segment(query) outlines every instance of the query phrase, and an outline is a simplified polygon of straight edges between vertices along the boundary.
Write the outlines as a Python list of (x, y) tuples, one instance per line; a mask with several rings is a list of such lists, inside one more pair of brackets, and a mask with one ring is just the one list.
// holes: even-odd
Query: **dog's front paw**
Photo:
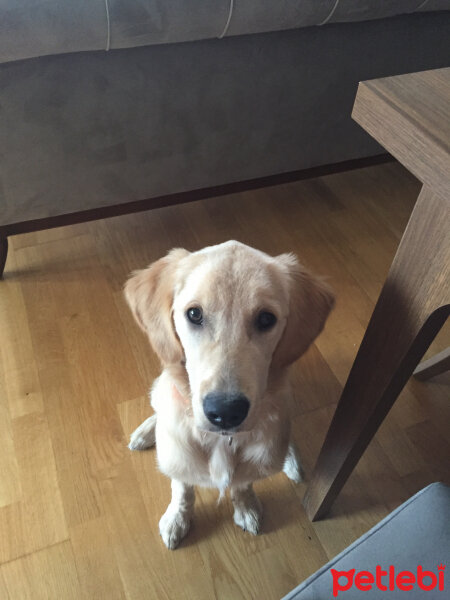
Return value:
[(258, 498), (255, 495), (251, 503), (245, 506), (236, 506), (234, 512), (234, 522), (245, 531), (247, 531), (254, 535), (258, 535), (260, 531), (262, 522), (262, 506)]
[(153, 415), (147, 419), (131, 434), (130, 441), (128, 447), (131, 450), (144, 450), (152, 447), (155, 443), (156, 415)]
[(159, 527), (160, 534), (167, 548), (172, 550), (176, 548), (184, 537), (187, 535), (190, 527), (190, 517), (184, 512), (179, 511), (175, 512), (169, 507), (160, 520)]
[(300, 458), (298, 450), (295, 444), (292, 441), (289, 446), (288, 450), (283, 467), (283, 471), (287, 476), (291, 480), (295, 483), (301, 483), (304, 479), (304, 472), (302, 467)]

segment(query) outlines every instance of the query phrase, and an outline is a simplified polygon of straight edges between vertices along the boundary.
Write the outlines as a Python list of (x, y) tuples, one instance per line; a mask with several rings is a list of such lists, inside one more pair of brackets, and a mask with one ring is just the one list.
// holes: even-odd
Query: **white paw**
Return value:
[(254, 502), (249, 506), (235, 508), (234, 515), (234, 522), (245, 531), (247, 531), (254, 535), (258, 535), (259, 534), (262, 522), (262, 506), (258, 498), (254, 497)]
[(169, 507), (160, 520), (159, 527), (160, 534), (167, 548), (173, 550), (178, 546), (180, 542), (188, 533), (190, 526), (190, 518), (185, 512), (175, 512)]
[(300, 460), (299, 454), (297, 448), (292, 443), (289, 447), (288, 451), (283, 467), (283, 471), (287, 476), (291, 480), (296, 483), (301, 483), (304, 479), (304, 475)]
[(153, 446), (155, 442), (149, 442), (147, 438), (137, 435), (132, 434), (128, 447), (131, 451), (138, 450), (144, 450), (149, 448)]
[(295, 483), (300, 483), (303, 481), (304, 477), (303, 471), (301, 466), (299, 463), (295, 463), (290, 461), (286, 461), (284, 465), (283, 470), (287, 477)]
[(155, 435), (156, 419), (156, 415), (153, 415), (145, 421), (132, 433), (128, 447), (131, 450), (143, 450), (147, 449), (151, 447), (155, 444)]

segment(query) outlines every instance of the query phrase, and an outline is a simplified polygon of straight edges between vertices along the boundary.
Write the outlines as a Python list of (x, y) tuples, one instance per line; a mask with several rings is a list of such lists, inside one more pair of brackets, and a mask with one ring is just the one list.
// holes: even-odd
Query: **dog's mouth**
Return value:
[(214, 434), (219, 437), (236, 437), (247, 433), (251, 430), (244, 427), (239, 427), (233, 428), (223, 429), (209, 425), (199, 427), (199, 429), (210, 434)]
[(219, 437), (233, 437), (247, 432), (248, 434), (249, 429), (245, 428), (244, 424), (241, 426), (236, 427), (222, 428), (218, 426), (215, 426), (210, 423), (201, 422), (203, 424), (197, 424), (197, 428), (205, 433), (214, 434)]
[(228, 445), (231, 446), (232, 444), (233, 438), (233, 434), (225, 431), (221, 431), (221, 435), (224, 436), (228, 436)]
[(210, 433), (215, 434), (218, 436), (233, 436), (239, 433), (241, 431), (238, 429), (232, 428), (226, 429), (222, 429), (209, 424), (208, 424), (198, 427), (201, 430)]

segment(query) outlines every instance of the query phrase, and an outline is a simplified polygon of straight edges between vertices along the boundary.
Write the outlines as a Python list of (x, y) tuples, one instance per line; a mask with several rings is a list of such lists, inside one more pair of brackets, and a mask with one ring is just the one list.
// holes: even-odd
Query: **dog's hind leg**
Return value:
[(284, 463), (283, 467), (283, 471), (287, 476), (290, 479), (296, 483), (302, 482), (304, 478), (304, 474), (298, 450), (296, 444), (291, 440), (289, 444), (288, 449)]
[(129, 450), (144, 450), (152, 447), (155, 443), (155, 442), (156, 413), (143, 422), (132, 434), (130, 438), (130, 442), (128, 446)]

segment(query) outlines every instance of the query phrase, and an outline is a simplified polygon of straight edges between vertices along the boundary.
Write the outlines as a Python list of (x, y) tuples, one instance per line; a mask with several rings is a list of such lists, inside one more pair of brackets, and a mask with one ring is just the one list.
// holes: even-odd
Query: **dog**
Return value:
[(195, 485), (218, 488), (221, 497), (229, 487), (234, 508), (234, 522), (252, 534), (259, 534), (262, 517), (262, 507), (252, 488), (252, 482), (282, 471), (294, 482), (301, 481), (302, 471), (297, 449), (290, 438), (289, 398), (292, 393), (287, 376), (288, 367), (302, 355), (322, 330), (335, 301), (331, 290), (321, 279), (313, 276), (301, 265), (292, 253), (273, 257), (234, 240), (194, 252), (177, 248), (145, 269), (135, 272), (124, 286), (125, 297), (137, 322), (146, 334), (163, 367), (150, 392), (151, 404), (155, 412), (131, 434), (129, 449), (143, 450), (156, 444), (158, 468), (171, 479), (172, 499), (159, 524), (161, 537), (168, 549), (174, 549), (188, 532), (193, 513)]

